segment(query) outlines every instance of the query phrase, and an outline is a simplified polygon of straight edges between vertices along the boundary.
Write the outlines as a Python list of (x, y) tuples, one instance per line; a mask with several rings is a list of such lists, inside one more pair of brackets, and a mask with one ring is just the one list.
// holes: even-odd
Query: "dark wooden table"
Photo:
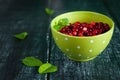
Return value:
[[(120, 8), (120, 1), (118, 0), (0, 0), (0, 80), (120, 80)], [(52, 38), (50, 31), (50, 21), (56, 16), (62, 13), (72, 11), (84, 11), (86, 10), (93, 11), (101, 13), (106, 15), (110, 17), (114, 20), (115, 24), (115, 28), (113, 36), (111, 41), (107, 48), (102, 52), (103, 53), (93, 60), (86, 62), (77, 62), (69, 60), (58, 48), (55, 44)], [(58, 71), (54, 73), (46, 74), (42, 74), (42, 75), (37, 72), (37, 68), (33, 68), (24, 66), (21, 62), (22, 59), (28, 56), (33, 56), (37, 57), (43, 61), (43, 62), (47, 62), (48, 61), (53, 64), (57, 66), (58, 66)], [(25, 31), (29, 33), (29, 34), (27, 38), (25, 40), (21, 41), (13, 37), (13, 35)], [(44, 10), (47, 7), (51, 8), (55, 10), (55, 14), (51, 16), (47, 15)]]

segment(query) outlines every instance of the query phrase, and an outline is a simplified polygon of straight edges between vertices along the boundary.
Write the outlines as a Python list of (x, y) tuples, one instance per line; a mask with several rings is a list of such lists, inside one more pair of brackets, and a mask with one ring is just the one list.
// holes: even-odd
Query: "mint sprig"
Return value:
[(67, 26), (69, 24), (69, 20), (67, 18), (63, 18), (58, 21), (58, 25), (63, 26)]
[(42, 63), (42, 61), (37, 58), (33, 57), (27, 57), (23, 59), (22, 62), (24, 65), (31, 67), (32, 65), (32, 67), (39, 66), (38, 71), (40, 74), (47, 73), (56, 72), (57, 70), (57, 66), (55, 66), (49, 63)]
[(42, 65), (42, 61), (41, 61), (38, 59), (34, 57), (27, 57), (23, 59), (22, 62), (24, 65), (29, 66), (41, 66)]
[(13, 36), (18, 39), (23, 40), (28, 36), (28, 33), (27, 32), (23, 32), (15, 35)]
[(43, 73), (49, 73), (57, 71), (57, 67), (49, 63), (44, 63), (46, 64), (41, 65), (38, 70), (38, 72), (42, 74)]
[(45, 8), (45, 12), (49, 15), (50, 15), (54, 14), (54, 10), (53, 10), (49, 8)]
[(59, 21), (55, 23), (58, 23), (54, 25), (54, 28), (57, 30), (59, 30), (65, 26), (69, 25), (69, 20), (67, 18), (63, 18), (59, 20), (57, 20)]

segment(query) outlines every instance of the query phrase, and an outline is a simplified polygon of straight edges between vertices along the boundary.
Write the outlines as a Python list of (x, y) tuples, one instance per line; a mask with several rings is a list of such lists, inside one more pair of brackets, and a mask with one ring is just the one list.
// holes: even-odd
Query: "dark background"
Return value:
[[(120, 9), (120, 1), (118, 0), (0, 0), (0, 80), (119, 80), (120, 78), (120, 29), (120, 15), (119, 17), (120, 12), (119, 7)], [(62, 13), (72, 11), (85, 11), (85, 10), (98, 12), (106, 15), (113, 19), (115, 23), (115, 28), (113, 36), (111, 41), (107, 48), (98, 57), (93, 60), (86, 62), (77, 62), (69, 60), (58, 48), (55, 44), (52, 38), (49, 27), (50, 21), (56, 16)], [(28, 56), (34, 56), (39, 58), (40, 59), (44, 62), (50, 61), (49, 62), (55, 65), (59, 68), (57, 72), (48, 74), (39, 74), (37, 71), (38, 67), (34, 68), (24, 66), (21, 62), (22, 59)], [(25, 40), (21, 41), (13, 37), (13, 35), (25, 31), (29, 33), (29, 34), (27, 38)], [(55, 10), (55, 14), (51, 16), (47, 15), (44, 10), (47, 7), (51, 8)]]

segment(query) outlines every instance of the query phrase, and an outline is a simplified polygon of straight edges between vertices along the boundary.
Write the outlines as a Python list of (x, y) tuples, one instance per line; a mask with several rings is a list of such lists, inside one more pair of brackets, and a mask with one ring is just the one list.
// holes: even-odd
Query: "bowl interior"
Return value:
[(110, 28), (113, 28), (114, 26), (114, 22), (108, 17), (102, 14), (94, 12), (86, 11), (75, 11), (73, 12), (64, 13), (64, 14), (58, 16), (52, 20), (51, 25), (52, 29), (55, 30), (54, 25), (57, 24), (60, 19), (64, 18), (68, 18), (70, 23), (73, 23), (77, 21), (90, 23), (91, 21), (98, 22), (103, 22), (109, 24)]

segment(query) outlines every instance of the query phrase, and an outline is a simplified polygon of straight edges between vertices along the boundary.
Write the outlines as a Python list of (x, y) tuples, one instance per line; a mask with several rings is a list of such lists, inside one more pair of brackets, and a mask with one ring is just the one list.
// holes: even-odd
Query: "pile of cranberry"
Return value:
[(95, 22), (87, 23), (85, 22), (81, 23), (78, 21), (72, 24), (71, 22), (68, 26), (65, 26), (61, 29), (58, 31), (64, 34), (66, 34), (72, 36), (81, 36), (79, 37), (84, 36), (93, 36), (101, 34), (107, 32), (110, 28), (108, 24), (107, 23), (99, 22)]

